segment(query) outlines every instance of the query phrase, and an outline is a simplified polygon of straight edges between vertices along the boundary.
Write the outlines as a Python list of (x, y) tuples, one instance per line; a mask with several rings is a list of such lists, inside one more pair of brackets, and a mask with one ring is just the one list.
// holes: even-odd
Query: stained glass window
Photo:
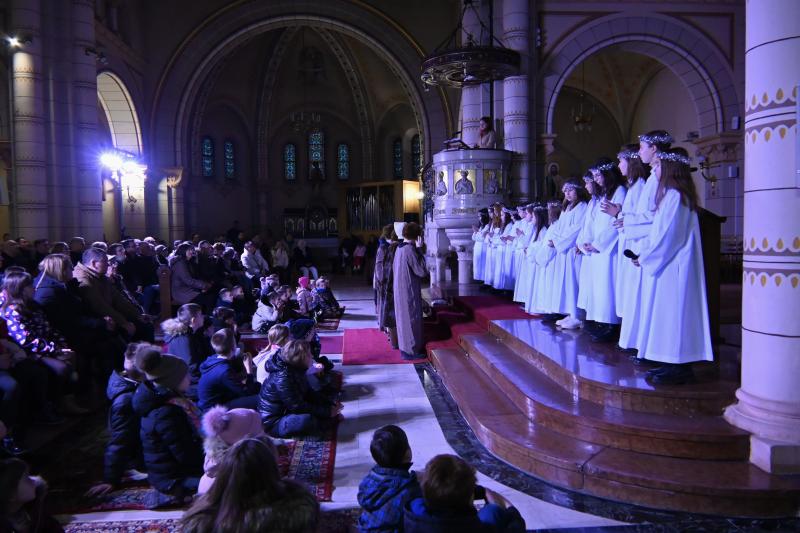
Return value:
[(214, 143), (212, 137), (206, 136), (202, 138), (201, 148), (202, 156), (202, 175), (205, 177), (214, 177)]
[(392, 149), (393, 159), (393, 174), (394, 178), (399, 179), (403, 179), (403, 160), (402, 141), (399, 137), (393, 141)]
[(411, 146), (411, 155), (413, 178), (416, 178), (421, 168), (421, 152), (420, 137), (418, 133), (412, 137)]
[(284, 174), (286, 180), (295, 180), (297, 175), (296, 170), (296, 146), (291, 143), (285, 145), (283, 154), (284, 164)]
[(315, 129), (310, 132), (308, 138), (309, 171), (315, 167), (314, 163), (318, 163), (318, 166), (323, 179), (325, 175), (324, 154), (324, 135), (322, 131)]
[(228, 140), (224, 142), (224, 174), (226, 179), (235, 179), (235, 150), (233, 141)]
[(337, 178), (344, 180), (349, 179), (350, 164), (349, 153), (349, 144), (342, 143), (337, 146)]

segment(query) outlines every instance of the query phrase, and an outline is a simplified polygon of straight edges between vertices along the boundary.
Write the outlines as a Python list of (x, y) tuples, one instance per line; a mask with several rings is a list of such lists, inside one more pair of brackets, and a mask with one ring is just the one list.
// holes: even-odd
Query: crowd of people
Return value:
[(480, 224), (473, 227), (473, 271), (475, 279), (498, 291), (513, 291), (513, 297), (528, 313), (539, 314), (562, 329), (584, 328), (595, 342), (616, 342), (621, 350), (628, 352), (636, 365), (650, 366), (647, 377), (656, 384), (682, 384), (693, 380), (692, 362), (713, 360), (698, 216), (698, 196), (691, 175), (691, 161), (685, 149), (671, 147), (673, 139), (666, 131), (658, 130), (639, 136), (639, 143), (623, 145), (615, 160), (600, 157), (581, 180), (569, 180), (562, 186), (563, 200), (520, 206), (515, 210), (496, 204), (481, 213)]
[[(67, 243), (34, 242), (33, 255), (15, 240), (4, 243), (0, 311), (6, 331), (0, 337), (0, 456), (0, 525), (12, 531), (62, 531), (42, 509), (47, 485), (21, 460), (23, 435), (35, 425), (63, 423), (66, 418), (108, 408), (109, 439), (105, 449), (103, 474), (84, 495), (89, 500), (103, 497), (130, 481), (147, 481), (153, 489), (147, 507), (190, 506), (182, 521), (185, 531), (313, 531), (319, 520), (319, 504), (305, 486), (279, 476), (277, 458), (287, 439), (324, 436), (341, 418), (341, 375), (322, 353), (316, 323), (345, 314), (326, 277), (320, 274), (301, 241), (291, 247), (284, 239), (269, 247), (269, 260), (265, 260), (261, 243), (229, 231), (230, 240), (207, 241), (200, 238), (173, 243), (171, 248), (151, 237), (88, 245), (78, 237)], [(405, 432), (395, 426), (384, 426), (374, 433), (371, 451), (376, 464), (362, 483), (358, 498), (363, 510), (358, 529), (369, 531), (445, 531), (453, 527), (492, 531), (524, 531), (519, 513), (502, 496), (476, 486), (474, 469), (455, 456), (439, 456), (428, 464), (421, 482), (411, 469), (411, 452)], [(421, 281), (426, 274), (420, 226), (400, 223), (387, 229), (378, 247), (374, 280), (381, 305), (405, 357), (417, 358), (423, 355)], [(160, 267), (170, 269), (173, 317), (158, 323)], [(243, 331), (265, 334), (269, 344), (257, 353), (248, 353), (241, 337)], [(366, 269), (364, 244), (354, 243), (352, 267), (356, 274)], [(299, 276), (294, 287), (284, 282), (294, 270)], [(475, 498), (486, 500), (480, 511), (472, 504)]]

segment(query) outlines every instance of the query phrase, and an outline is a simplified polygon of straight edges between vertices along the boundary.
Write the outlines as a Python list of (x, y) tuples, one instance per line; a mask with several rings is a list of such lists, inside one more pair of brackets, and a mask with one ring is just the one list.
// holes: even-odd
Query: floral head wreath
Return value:
[(670, 144), (674, 143), (674, 138), (667, 133), (663, 134), (655, 135), (650, 135), (644, 134), (639, 136), (639, 141), (644, 142), (651, 145), (662, 144)]
[(679, 153), (673, 152), (657, 152), (656, 155), (657, 158), (662, 161), (668, 161), (677, 162), (690, 167), (691, 162), (689, 158)]
[(623, 150), (617, 154), (618, 159), (638, 159), (640, 158), (639, 153), (631, 150)]
[[(548, 207), (548, 206), (542, 203), (536, 203), (532, 204), (534, 212), (541, 211), (546, 211)], [(559, 202), (555, 202), (556, 205), (561, 205), (557, 203)]]
[(507, 214), (512, 215), (516, 212), (516, 210), (512, 210), (505, 207), (503, 207), (502, 210), (502, 212)]
[(612, 162), (608, 162), (610, 163), (607, 163), (591, 167), (589, 170), (593, 172), (594, 171), (602, 172), (607, 171), (613, 169), (616, 165)]
[(562, 188), (562, 192), (566, 193), (568, 191), (572, 190), (576, 190), (583, 187), (577, 182), (570, 181), (570, 182), (565, 183)]
[(557, 201), (549, 201), (546, 206), (547, 209), (552, 208), (557, 208), (562, 206), (561, 202)]

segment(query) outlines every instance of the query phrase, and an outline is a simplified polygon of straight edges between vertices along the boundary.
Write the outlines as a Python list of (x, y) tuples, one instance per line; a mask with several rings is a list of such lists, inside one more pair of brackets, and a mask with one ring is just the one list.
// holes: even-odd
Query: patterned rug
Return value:
[[(112, 521), (86, 522), (75, 522), (64, 525), (65, 533), (180, 533), (180, 521), (176, 519), (153, 519), (151, 520)], [(346, 533), (354, 530), (361, 509), (346, 509), (344, 510), (322, 512), (316, 533)]]
[[(102, 478), (104, 446), (107, 439), (106, 431), (102, 424), (95, 424), (93, 428), (80, 435), (65, 436), (62, 442), (56, 444), (52, 460), (43, 470), (43, 475), (49, 484), (48, 508), (52, 514), (70, 514), (116, 510), (139, 510), (171, 507), (158, 501), (158, 493), (144, 482), (127, 484), (105, 496), (92, 501), (83, 496), (93, 482)], [(336, 428), (333, 428), (324, 438), (297, 440), (279, 448), (279, 466), (282, 475), (304, 483), (321, 502), (330, 501), (333, 489), (333, 475), (336, 447)]]
[(317, 329), (321, 331), (334, 331), (338, 330), (339, 325), (340, 321), (340, 318), (332, 318), (330, 319), (326, 319), (320, 320), (317, 324)]

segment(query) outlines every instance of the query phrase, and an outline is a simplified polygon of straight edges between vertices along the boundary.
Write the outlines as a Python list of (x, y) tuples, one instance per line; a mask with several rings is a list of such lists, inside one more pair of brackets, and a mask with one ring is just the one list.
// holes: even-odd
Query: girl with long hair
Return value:
[(697, 211), (697, 193), (691, 176), (689, 154), (681, 147), (658, 153), (653, 165), (655, 177), (658, 181), (652, 224), (644, 245), (634, 265), (642, 269), (642, 274), (636, 343), (639, 358), (661, 365), (648, 373), (648, 379), (657, 384), (681, 384), (694, 379), (690, 363), (697, 361), (713, 361), (711, 343), (701, 242)]
[(474, 243), (473, 248), (473, 278), (479, 281), (483, 281), (485, 276), (486, 252), (484, 241), (491, 228), (491, 222), (488, 213), (481, 212), (479, 215), (478, 224), (472, 226), (473, 231), (472, 238)]
[(560, 201), (553, 200), (548, 203), (546, 208), (547, 224), (547, 229), (539, 234), (539, 241), (535, 250), (528, 253), (533, 255), (533, 268), (535, 272), (535, 276), (531, 281), (530, 291), (526, 301), (525, 311), (532, 314), (544, 312), (545, 296), (552, 282), (554, 269), (553, 260), (555, 256), (555, 247), (548, 246), (557, 231), (560, 218), (562, 205)]
[(534, 259), (537, 247), (545, 233), (547, 226), (547, 209), (543, 204), (537, 203), (526, 206), (526, 212), (529, 219), (529, 234), (527, 242), (521, 249), (521, 260), (516, 281), (513, 300), (522, 303), (526, 305), (531, 289), (531, 285), (535, 276), (536, 272)]
[(494, 264), (492, 271), (491, 285), (498, 290), (507, 290), (507, 263), (511, 262), (506, 259), (508, 253), (513, 254), (513, 250), (510, 245), (514, 238), (514, 232), (515, 228), (513, 216), (513, 211), (507, 208), (503, 208), (501, 216), (501, 223), (502, 231), (497, 234), (493, 237), (493, 246), (495, 247)]
[(499, 203), (495, 203), (490, 208), (490, 213), (491, 219), (490, 228), (486, 235), (484, 242), (485, 257), (484, 282), (486, 286), (490, 288), (494, 279), (495, 262), (495, 257), (498, 251), (497, 245), (504, 228), (503, 224), (502, 213), (504, 207)]

